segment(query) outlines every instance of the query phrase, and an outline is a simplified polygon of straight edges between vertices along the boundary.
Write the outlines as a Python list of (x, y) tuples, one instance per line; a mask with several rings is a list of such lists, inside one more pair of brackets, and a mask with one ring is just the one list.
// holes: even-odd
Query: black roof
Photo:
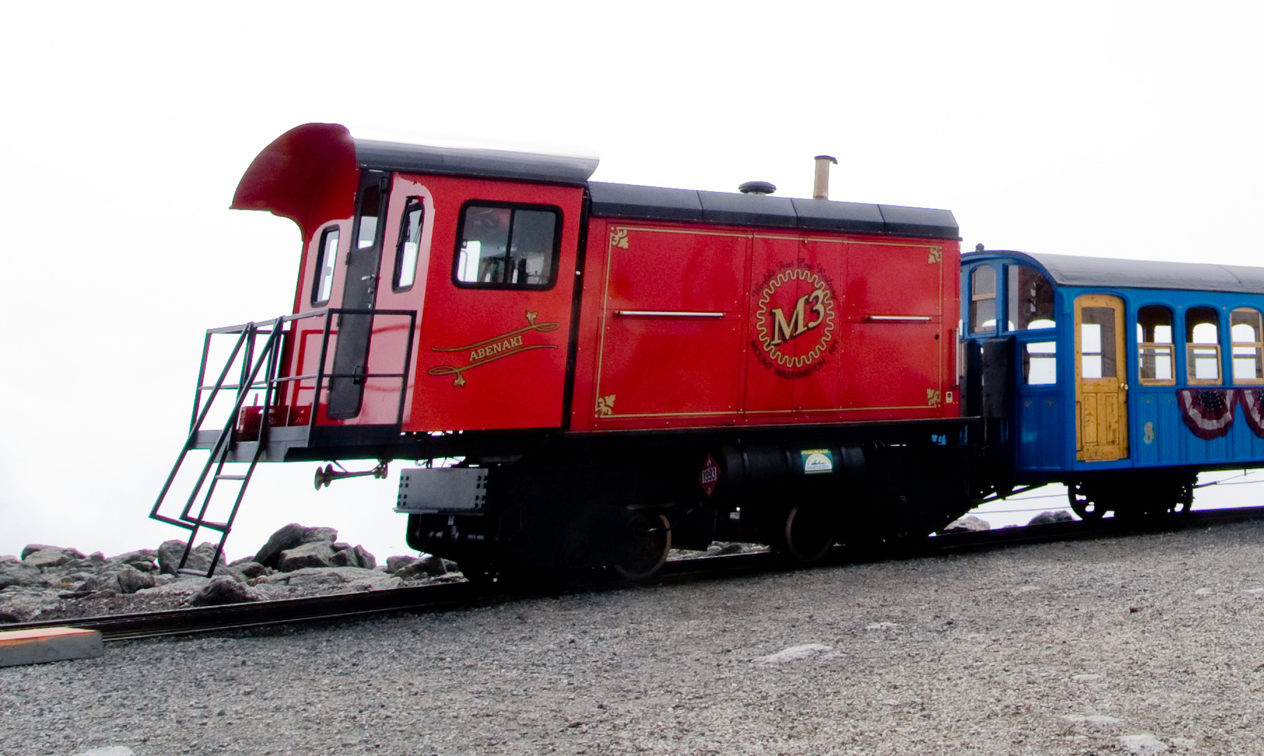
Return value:
[(584, 185), (597, 167), (599, 161), (595, 158), (573, 157), (483, 149), (440, 147), (354, 139), (356, 160), (362, 168), (515, 180), (568, 185)]
[(590, 182), (591, 214), (599, 217), (628, 219), (705, 222), (720, 224), (900, 235), (954, 240), (959, 237), (959, 228), (951, 211), (897, 206), (664, 188), (594, 182)]
[(1203, 263), (1180, 263), (1084, 257), (1052, 254), (1033, 254), (1005, 251), (963, 254), (962, 264), (991, 257), (1007, 257), (1036, 263), (1058, 286), (1180, 290), (1264, 294), (1264, 268)]

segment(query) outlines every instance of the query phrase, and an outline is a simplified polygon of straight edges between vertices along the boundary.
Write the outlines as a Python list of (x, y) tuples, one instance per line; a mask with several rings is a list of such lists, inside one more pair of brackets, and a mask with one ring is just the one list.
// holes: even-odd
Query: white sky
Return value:
[[(747, 179), (770, 180), (782, 196), (809, 196), (814, 154), (837, 156), (830, 195), (836, 199), (952, 209), (963, 231), (963, 247), (1259, 265), (1264, 166), (1261, 120), (1263, 6), (1257, 3), (962, 2), (698, 3), (439, 3), (412, 0), (400, 3), (25, 3), (6, 9), (0, 56), (3, 147), (0, 151), (0, 202), (8, 228), (0, 286), (0, 555), (37, 541), (116, 553), (185, 534), (145, 518), (183, 438), (205, 328), (273, 317), (291, 307), (299, 250), (296, 226), (267, 214), (227, 210), (238, 178), (259, 150), (292, 126), (318, 120), (427, 139), (599, 154), (597, 180), (730, 191)], [(388, 481), (345, 481), (317, 494), (311, 487), (312, 464), (266, 466), (258, 474), (228, 547), (230, 559), (254, 550), (280, 524), (331, 525), (377, 554), (404, 553), (403, 516), (392, 513), (399, 464)]]

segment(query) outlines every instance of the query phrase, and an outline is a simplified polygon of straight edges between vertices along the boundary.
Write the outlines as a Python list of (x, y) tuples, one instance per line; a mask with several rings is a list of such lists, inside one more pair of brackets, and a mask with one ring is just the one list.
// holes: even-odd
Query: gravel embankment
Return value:
[(1043, 756), (1127, 753), (1260, 754), (1264, 720), (1264, 524), (1244, 524), (1201, 531), (1017, 548), (999, 552), (824, 569), (672, 587), (645, 586), (594, 594), (522, 600), (481, 608), (240, 635), (109, 644), (104, 658), (0, 671), (0, 754), (73, 754), (114, 744), (138, 754), (309, 753), (460, 754), (1038, 754)]

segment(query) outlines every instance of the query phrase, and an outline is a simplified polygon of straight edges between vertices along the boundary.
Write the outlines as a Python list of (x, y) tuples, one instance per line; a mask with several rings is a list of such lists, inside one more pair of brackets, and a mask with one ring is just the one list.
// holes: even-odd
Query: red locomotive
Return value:
[[(631, 576), (656, 570), (671, 545), (702, 547), (719, 537), (761, 541), (803, 562), (819, 558), (835, 542), (930, 533), (969, 509), (976, 496), (957, 368), (960, 251), (957, 224), (949, 211), (829, 201), (819, 180), (816, 199), (776, 198), (770, 185), (752, 181), (735, 194), (590, 182), (596, 160), (355, 140), (338, 124), (308, 124), (288, 131), (259, 154), (240, 182), (232, 207), (272, 212), (297, 222), (304, 240), (293, 313), (274, 320), (209, 331), (206, 345), (225, 339), (234, 347), (219, 371), (204, 358), (192, 431), (176, 469), (198, 448), (210, 454), (179, 516), (159, 513), (176, 471), (156, 503), (153, 516), (194, 531), (207, 526), (226, 534), (257, 462), (369, 459), (427, 460), (429, 466), (402, 471), (397, 509), (408, 514), (408, 542), (415, 548), (457, 560), (469, 574), (491, 574), (517, 564), (546, 570), (610, 565)], [(232, 491), (226, 516), (212, 522), (216, 489)], [(341, 475), (326, 467), (317, 482)]]

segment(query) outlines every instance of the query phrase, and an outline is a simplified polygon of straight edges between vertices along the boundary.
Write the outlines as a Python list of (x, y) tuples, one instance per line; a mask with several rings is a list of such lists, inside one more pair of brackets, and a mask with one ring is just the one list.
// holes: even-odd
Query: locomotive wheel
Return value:
[(1106, 512), (1106, 508), (1096, 501), (1088, 497), (1084, 492), (1084, 485), (1080, 482), (1068, 484), (1067, 489), (1069, 504), (1074, 513), (1082, 520), (1089, 521), (1097, 521), (1102, 519)]
[(657, 573), (666, 560), (672, 544), (671, 525), (666, 515), (649, 513), (642, 516), (640, 521), (633, 527), (632, 542), (623, 563), (614, 564), (613, 569), (620, 577), (630, 580), (647, 578)]
[(816, 506), (795, 505), (788, 510), (776, 546), (777, 550), (783, 552), (800, 564), (809, 564), (819, 561), (830, 551), (835, 542), (834, 527), (829, 514), (824, 507)]
[(1179, 484), (1177, 497), (1170, 507), (1169, 511), (1173, 514), (1179, 516), (1188, 515), (1192, 510), (1193, 500), (1194, 496), (1193, 489), (1193, 483), (1187, 481)]

